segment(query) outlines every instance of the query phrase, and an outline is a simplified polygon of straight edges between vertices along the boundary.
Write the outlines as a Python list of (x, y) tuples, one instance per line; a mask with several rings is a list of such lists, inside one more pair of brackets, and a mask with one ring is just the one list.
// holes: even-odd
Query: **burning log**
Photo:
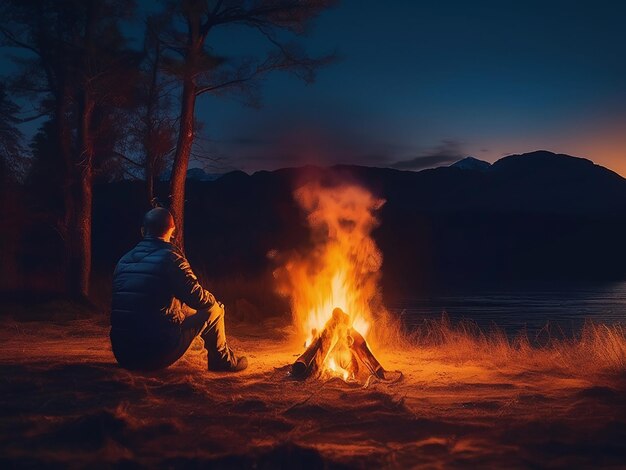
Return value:
[(296, 360), (292, 366), (292, 375), (299, 378), (303, 378), (316, 372), (325, 361), (337, 341), (337, 337), (336, 333), (341, 329), (347, 330), (349, 323), (349, 316), (338, 307), (333, 310), (332, 316), (325, 325), (323, 331), (314, 340), (300, 357)]
[(299, 378), (303, 378), (310, 374), (312, 371), (314, 363), (314, 359), (321, 347), (321, 337), (317, 337), (309, 346), (305, 351), (292, 365), (292, 376)]
[(385, 370), (370, 350), (363, 336), (357, 331), (352, 328), (350, 330), (350, 336), (352, 337), (353, 341), (350, 347), (353, 352), (364, 365), (366, 366), (370, 373), (381, 379), (385, 380)]
[(299, 378), (303, 378), (318, 372), (326, 363), (327, 359), (331, 356), (329, 368), (334, 371), (337, 366), (345, 372), (344, 379), (350, 374), (354, 377), (359, 372), (359, 363), (363, 364), (369, 373), (385, 381), (385, 370), (372, 353), (362, 335), (350, 326), (350, 316), (338, 308), (334, 308), (331, 319), (326, 322), (323, 330), (313, 341), (302, 355), (292, 364), (292, 376)]

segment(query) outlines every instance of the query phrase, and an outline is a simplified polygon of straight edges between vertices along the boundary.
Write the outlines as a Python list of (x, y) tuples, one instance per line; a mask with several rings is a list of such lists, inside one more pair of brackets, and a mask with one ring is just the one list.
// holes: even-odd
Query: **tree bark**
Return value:
[(196, 98), (196, 87), (194, 77), (189, 75), (184, 80), (182, 96), (182, 104), (177, 145), (173, 163), (170, 185), (171, 203), (171, 210), (176, 224), (175, 241), (179, 248), (184, 249), (184, 208), (186, 175), (188, 168), (190, 154), (193, 143), (194, 131), (193, 127), (195, 102)]
[(183, 77), (183, 87), (181, 99), (181, 112), (177, 144), (172, 169), (170, 185), (171, 208), (177, 229), (174, 234), (174, 242), (180, 249), (184, 251), (184, 210), (186, 177), (194, 136), (194, 111), (197, 92), (196, 76), (199, 60), (201, 56), (207, 32), (201, 32), (201, 15), (197, 12), (187, 16), (188, 35), (187, 48), (185, 60), (185, 71)]
[(71, 228), (75, 218), (75, 199), (74, 194), (75, 176), (74, 161), (72, 153), (71, 132), (69, 126), (67, 114), (69, 95), (67, 90), (63, 84), (61, 89), (56, 97), (55, 116), (56, 134), (58, 149), (63, 161), (63, 192), (64, 206), (63, 219), (59, 221), (58, 229), (63, 240), (65, 253), (64, 259), (65, 285), (64, 285), (66, 293), (70, 294), (77, 290), (71, 276), (73, 251), (71, 236)]
[(91, 93), (88, 72), (90, 68), (89, 63), (90, 56), (93, 52), (93, 36), (96, 17), (96, 8), (93, 0), (89, 0), (86, 4), (86, 20), (84, 32), (84, 50), (82, 60), (82, 72), (84, 76), (81, 90), (78, 99), (77, 151), (73, 167), (74, 185), (74, 219), (69, 228), (71, 233), (69, 237), (70, 245), (70, 278), (72, 293), (82, 299), (88, 299), (91, 273), (91, 248), (93, 161), (94, 149), (91, 129), (92, 117), (96, 103)]
[(95, 103), (86, 90), (80, 101), (79, 151), (77, 160), (74, 166), (75, 175), (74, 188), (74, 219), (69, 228), (71, 234), (69, 237), (71, 254), (70, 259), (70, 278), (72, 293), (82, 298), (88, 298), (91, 272), (91, 243), (93, 162), (93, 145), (90, 127)]

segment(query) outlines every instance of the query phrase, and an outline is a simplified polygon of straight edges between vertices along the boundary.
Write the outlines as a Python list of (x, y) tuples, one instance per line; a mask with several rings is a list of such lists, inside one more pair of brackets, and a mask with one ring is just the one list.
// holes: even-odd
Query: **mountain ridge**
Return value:
[[(251, 175), (241, 172), (231, 172), (214, 181), (188, 180), (185, 213), (186, 249), (193, 263), (200, 271), (221, 279), (247, 277), (271, 290), (273, 265), (268, 259), (268, 253), (297, 251), (311, 243), (305, 217), (293, 197), (294, 190), (308, 183), (335, 184), (359, 184), (386, 201), (378, 213), (380, 224), (372, 233), (383, 254), (383, 288), (387, 295), (406, 295), (424, 286), (487, 279), (497, 282), (503, 280), (584, 279), (599, 280), (626, 279), (626, 251), (622, 248), (626, 235), (626, 179), (585, 159), (544, 152), (505, 157), (485, 171), (467, 171), (449, 167), (441, 167), (418, 172), (350, 165), (337, 165), (327, 168), (311, 166), (257, 172)], [(94, 200), (94, 252), (97, 263), (110, 266), (137, 241), (139, 224), (146, 209), (141, 181), (97, 185)], [(157, 194), (167, 194), (168, 184), (162, 181), (157, 187)]]
[(252, 175), (236, 172), (224, 175), (220, 180), (224, 186), (237, 179), (242, 185), (245, 180), (257, 181), (276, 179), (284, 184), (289, 181), (296, 187), (314, 180), (319, 180), (327, 184), (353, 182), (365, 185), (381, 197), (414, 202), (418, 210), (440, 211), (517, 212), (559, 213), (568, 214), (582, 213), (617, 214), (626, 211), (626, 180), (618, 174), (587, 159), (545, 151), (536, 151), (531, 153), (507, 155), (481, 171), (461, 170), (453, 165), (415, 171), (353, 165), (334, 165), (329, 167), (307, 166), (256, 172)]

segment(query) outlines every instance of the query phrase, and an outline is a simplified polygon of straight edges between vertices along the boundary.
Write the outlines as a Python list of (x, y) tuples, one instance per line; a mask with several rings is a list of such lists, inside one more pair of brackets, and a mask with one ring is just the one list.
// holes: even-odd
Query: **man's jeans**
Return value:
[(111, 339), (113, 352), (119, 364), (126, 369), (135, 370), (156, 370), (166, 368), (182, 357), (196, 337), (200, 334), (204, 341), (209, 357), (209, 364), (220, 364), (229, 360), (231, 354), (226, 342), (226, 337), (224, 321), (224, 308), (216, 302), (210, 309), (196, 311), (189, 309), (186, 318), (180, 325), (180, 329), (176, 328), (155, 337), (143, 338), (139, 334), (121, 330), (111, 330)]

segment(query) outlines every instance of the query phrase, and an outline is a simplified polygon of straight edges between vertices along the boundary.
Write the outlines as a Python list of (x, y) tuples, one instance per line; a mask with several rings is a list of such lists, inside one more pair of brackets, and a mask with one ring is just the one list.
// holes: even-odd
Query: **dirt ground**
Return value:
[(173, 468), (345, 468), (566, 467), (626, 466), (626, 373), (563, 373), (562, 369), (541, 367), (531, 363), (502, 363), (474, 360), (444, 360), (430, 349), (416, 347), (374, 351), (387, 369), (403, 371), (404, 379), (391, 385), (373, 380), (366, 384), (348, 384), (338, 379), (297, 381), (288, 377), (289, 365), (303, 349), (291, 340), (290, 328), (276, 324), (230, 326), (231, 345), (248, 355), (251, 367), (242, 373), (227, 375), (208, 372), (199, 339), (181, 361), (167, 370), (151, 374), (131, 373), (116, 367), (108, 341), (106, 321), (101, 318), (65, 318), (52, 316), (49, 320), (3, 317), (0, 323), (0, 467), (72, 467), (155, 466)]

